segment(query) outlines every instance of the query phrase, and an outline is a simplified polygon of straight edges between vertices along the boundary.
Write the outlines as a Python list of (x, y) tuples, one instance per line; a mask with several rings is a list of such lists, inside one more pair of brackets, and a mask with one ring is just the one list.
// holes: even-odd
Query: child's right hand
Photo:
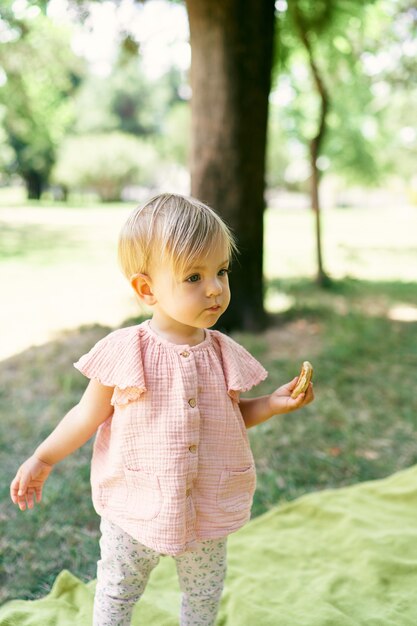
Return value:
[(53, 466), (46, 463), (37, 458), (33, 455), (26, 460), (20, 467), (10, 486), (10, 493), (13, 503), (18, 505), (23, 512), (27, 507), (31, 510), (34, 506), (34, 495), (36, 498), (36, 502), (40, 503), (42, 495), (42, 489), (45, 482), (53, 468)]

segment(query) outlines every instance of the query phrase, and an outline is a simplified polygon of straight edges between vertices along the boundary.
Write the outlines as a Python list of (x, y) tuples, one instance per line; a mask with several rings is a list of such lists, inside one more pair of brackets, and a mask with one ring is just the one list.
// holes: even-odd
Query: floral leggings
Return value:
[[(102, 519), (100, 528), (102, 533), (100, 542), (101, 558), (97, 566), (97, 584), (94, 605), (93, 626), (129, 626), (134, 605), (143, 594), (150, 574), (163, 555), (141, 544), (112, 522)], [(202, 541), (194, 548), (174, 557), (176, 565), (182, 597), (180, 626), (213, 626), (216, 619), (226, 571), (226, 538)]]

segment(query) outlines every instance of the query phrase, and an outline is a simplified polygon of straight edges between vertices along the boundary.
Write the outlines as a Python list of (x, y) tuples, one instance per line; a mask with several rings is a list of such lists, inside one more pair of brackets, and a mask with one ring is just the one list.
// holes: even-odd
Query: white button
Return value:
[(188, 404), (189, 404), (191, 408), (195, 408), (195, 407), (197, 404), (197, 402), (195, 398), (192, 398), (188, 400)]
[(190, 452), (195, 454), (197, 451), (197, 445), (194, 444), (189, 446), (189, 450)]
[(184, 357), (187, 357), (191, 354), (187, 351), (184, 351), (179, 354)]

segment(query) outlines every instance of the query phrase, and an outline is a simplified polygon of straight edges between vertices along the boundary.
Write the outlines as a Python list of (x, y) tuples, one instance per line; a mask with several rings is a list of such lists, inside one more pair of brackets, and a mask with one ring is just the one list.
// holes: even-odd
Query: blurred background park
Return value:
[(0, 602), (12, 597), (33, 598), (46, 594), (60, 569), (67, 568), (84, 580), (94, 577), (98, 550), (98, 520), (89, 501), (89, 444), (58, 466), (48, 482), (42, 507), (22, 515), (9, 502), (8, 485), (19, 464), (79, 398), (87, 382), (70, 365), (111, 329), (136, 322), (143, 316), (116, 262), (117, 232), (135, 204), (161, 191), (192, 193), (217, 208), (237, 234), (242, 251), (231, 276), (235, 282), (235, 308), (225, 327), (264, 363), (271, 375), (255, 392), (264, 394), (294, 376), (305, 358), (315, 365), (317, 402), (288, 419), (273, 419), (250, 432), (259, 477), (253, 515), (307, 492), (385, 476), (417, 462), (417, 400), (414, 377), (417, 370), (417, 72), (417, 10), (413, 0), (279, 0), (272, 2), (125, 0), (2, 0), (0, 11), (0, 360), (0, 469)]

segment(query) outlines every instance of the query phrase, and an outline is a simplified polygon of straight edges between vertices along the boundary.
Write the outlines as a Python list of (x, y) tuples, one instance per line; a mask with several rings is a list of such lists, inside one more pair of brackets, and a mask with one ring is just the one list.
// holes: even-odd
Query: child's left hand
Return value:
[(299, 377), (295, 377), (293, 380), (277, 389), (270, 395), (269, 400), (271, 411), (274, 415), (288, 413), (303, 407), (312, 402), (314, 399), (313, 383), (310, 383), (305, 393), (301, 393), (295, 400), (290, 396), (297, 383)]

